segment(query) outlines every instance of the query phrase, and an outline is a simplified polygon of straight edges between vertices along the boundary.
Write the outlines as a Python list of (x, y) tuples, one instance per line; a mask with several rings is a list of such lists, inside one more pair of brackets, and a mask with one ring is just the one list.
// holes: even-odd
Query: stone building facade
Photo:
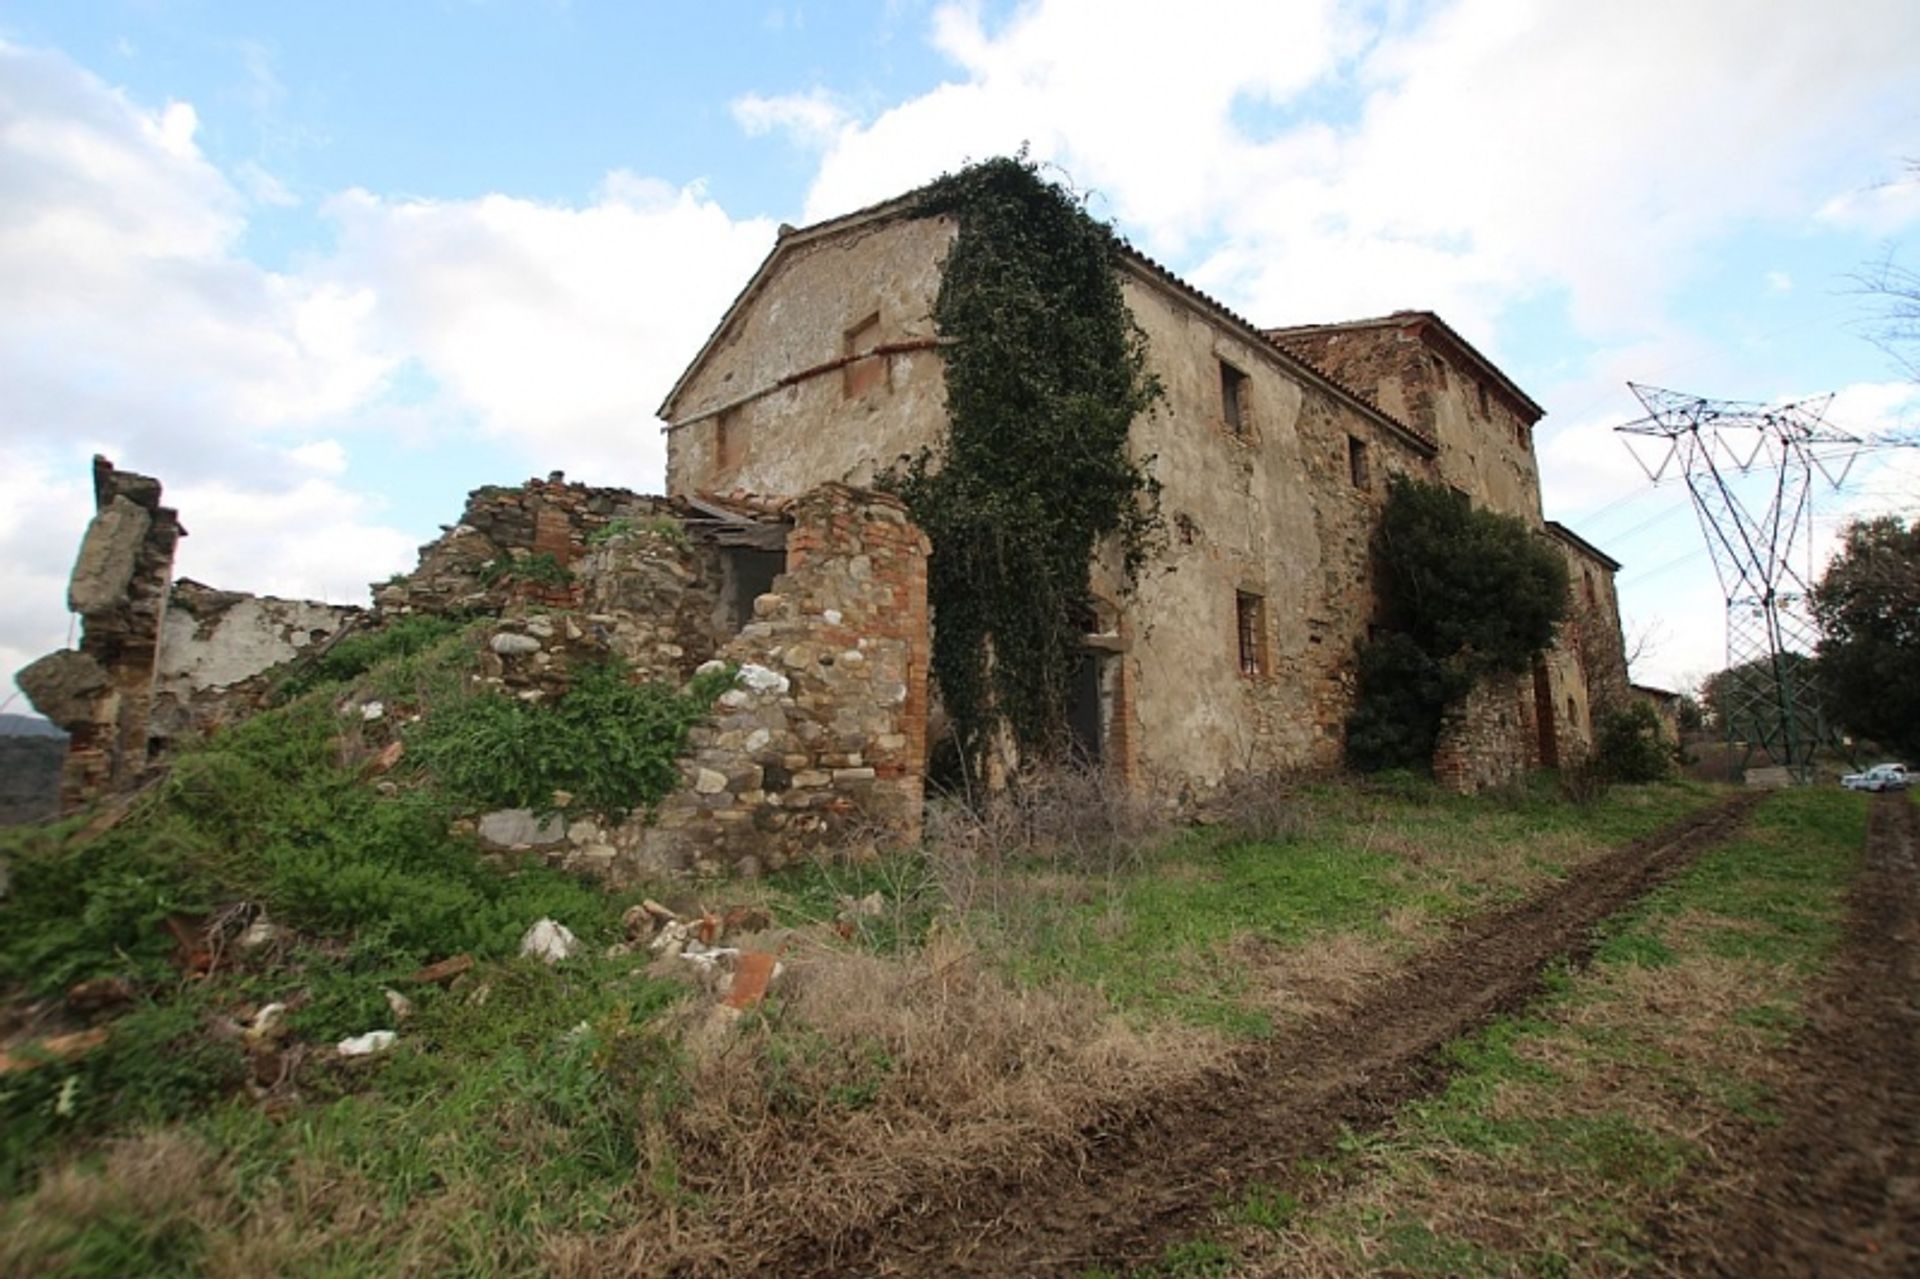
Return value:
[[(1109, 565), (1095, 564), (1095, 603), (1075, 720), (1090, 751), (1134, 782), (1170, 789), (1208, 786), (1237, 771), (1337, 768), (1355, 692), (1355, 652), (1378, 620), (1372, 544), (1390, 475), (1402, 474), (1450, 484), (1475, 505), (1519, 517), (1575, 561), (1574, 618), (1531, 677), (1489, 682), (1447, 725), (1435, 763), (1441, 779), (1462, 790), (1504, 782), (1526, 768), (1572, 762), (1591, 742), (1594, 708), (1625, 685), (1611, 560), (1544, 519), (1532, 433), (1544, 410), (1437, 315), (1419, 311), (1342, 324), (1263, 330), (1129, 248), (1115, 268), (1166, 398), (1133, 426), (1131, 447), (1159, 480), (1170, 545), (1127, 595)], [(946, 431), (941, 343), (932, 314), (955, 221), (919, 212), (912, 195), (804, 229), (786, 231), (664, 401), (671, 494), (795, 494), (828, 481), (865, 485), (898, 460), (939, 445)]]

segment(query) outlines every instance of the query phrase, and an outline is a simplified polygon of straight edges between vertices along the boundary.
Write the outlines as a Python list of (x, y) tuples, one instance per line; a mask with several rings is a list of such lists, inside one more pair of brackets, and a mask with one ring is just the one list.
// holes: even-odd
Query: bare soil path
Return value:
[(1670, 1223), (1662, 1267), (1673, 1275), (1760, 1278), (1772, 1276), (1920, 1276), (1920, 811), (1904, 795), (1884, 793), (1874, 801), (1863, 872), (1852, 890), (1847, 939), (1808, 1022), (1786, 1051), (1794, 1076), (1781, 1103), (1782, 1124), (1757, 1136), (1740, 1180), (1720, 1188), (1716, 1199)]
[(1440, 1047), (1534, 996), (1549, 962), (1590, 951), (1593, 928), (1736, 830), (1758, 798), (1744, 794), (1586, 864), (1564, 881), (1524, 902), (1466, 923), (1452, 940), (1381, 981), (1350, 1006), (1309, 1020), (1239, 1055), (1232, 1066), (1177, 1092), (1142, 1117), (1108, 1131), (1090, 1132), (1047, 1176), (1015, 1183), (987, 1171), (918, 1200), (919, 1206), (830, 1251), (818, 1241), (797, 1235), (784, 1255), (768, 1259), (764, 1273), (787, 1275), (1078, 1275), (1095, 1266), (1118, 1270), (1157, 1259), (1166, 1244), (1189, 1236), (1223, 1195), (1256, 1181), (1286, 1184), (1300, 1158), (1328, 1151), (1343, 1130), (1376, 1127), (1404, 1102), (1441, 1081)]

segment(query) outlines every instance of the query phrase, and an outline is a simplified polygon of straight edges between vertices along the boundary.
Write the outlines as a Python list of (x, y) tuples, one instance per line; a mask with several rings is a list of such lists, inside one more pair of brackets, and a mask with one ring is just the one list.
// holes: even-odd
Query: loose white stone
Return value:
[(383, 703), (377, 700), (365, 703), (361, 708), (361, 715), (364, 721), (371, 722), (379, 720), (384, 717), (385, 708)]
[(786, 694), (789, 690), (790, 684), (785, 676), (764, 666), (750, 663), (740, 667), (739, 678), (743, 686), (756, 693)]
[(530, 636), (504, 632), (493, 636), (489, 643), (490, 648), (497, 654), (503, 656), (523, 655), (539, 651), (540, 641)]
[(702, 768), (697, 771), (694, 788), (700, 794), (717, 794), (726, 789), (727, 780), (724, 774), (710, 769)]
[(576, 936), (563, 925), (549, 918), (542, 918), (533, 925), (523, 937), (519, 949), (520, 955), (535, 957), (550, 965), (556, 964), (574, 955), (580, 944)]
[(379, 1030), (341, 1040), (336, 1047), (342, 1057), (356, 1057), (373, 1055), (390, 1049), (397, 1041), (397, 1033), (389, 1030)]
[(841, 623), (843, 619), (843, 615), (840, 610), (830, 608), (825, 610), (822, 615), (823, 621), (830, 625), (837, 625)]
[(771, 741), (771, 733), (765, 729), (756, 729), (748, 735), (745, 744), (746, 751), (757, 752), (766, 746)]
[(696, 669), (695, 674), (699, 677), (723, 671), (726, 667), (726, 663), (718, 658), (701, 663)]

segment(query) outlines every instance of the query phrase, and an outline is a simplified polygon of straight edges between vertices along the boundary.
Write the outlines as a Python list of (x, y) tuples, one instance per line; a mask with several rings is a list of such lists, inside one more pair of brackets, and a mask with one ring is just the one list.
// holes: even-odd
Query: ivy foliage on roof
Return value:
[(1160, 540), (1158, 485), (1128, 449), (1129, 426), (1163, 396), (1158, 380), (1147, 370), (1147, 340), (1126, 305), (1114, 268), (1121, 250), (1111, 228), (1088, 215), (1082, 198), (1045, 178), (1023, 153), (992, 159), (939, 179), (921, 192), (919, 212), (956, 218), (958, 233), (945, 265), (933, 316), (943, 339), (949, 435), (939, 450), (926, 450), (887, 477), (933, 542), (928, 589), (935, 619), (933, 672), (967, 758), (978, 760), (1003, 726), (1026, 755), (1057, 756), (1068, 745), (1067, 706), (1090, 604), (1090, 571), (1096, 552), (1111, 544), (1130, 584)]

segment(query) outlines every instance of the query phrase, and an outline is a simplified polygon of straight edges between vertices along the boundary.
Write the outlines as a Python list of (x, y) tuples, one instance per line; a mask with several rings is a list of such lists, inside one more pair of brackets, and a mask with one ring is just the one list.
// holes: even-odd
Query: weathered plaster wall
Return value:
[(162, 628), (154, 680), (150, 735), (162, 743), (191, 731), (202, 731), (246, 713), (263, 687), (262, 675), (331, 638), (364, 611), (353, 607), (219, 591), (188, 579), (174, 583)]
[[(868, 485), (876, 472), (941, 440), (945, 429), (944, 383), (931, 314), (954, 224), (945, 218), (891, 220), (840, 237), (790, 249), (765, 284), (758, 304), (747, 308), (678, 398), (669, 444), (668, 491), (673, 494), (733, 492), (793, 495), (825, 482)], [(846, 365), (843, 358), (877, 349), (883, 352)]]

